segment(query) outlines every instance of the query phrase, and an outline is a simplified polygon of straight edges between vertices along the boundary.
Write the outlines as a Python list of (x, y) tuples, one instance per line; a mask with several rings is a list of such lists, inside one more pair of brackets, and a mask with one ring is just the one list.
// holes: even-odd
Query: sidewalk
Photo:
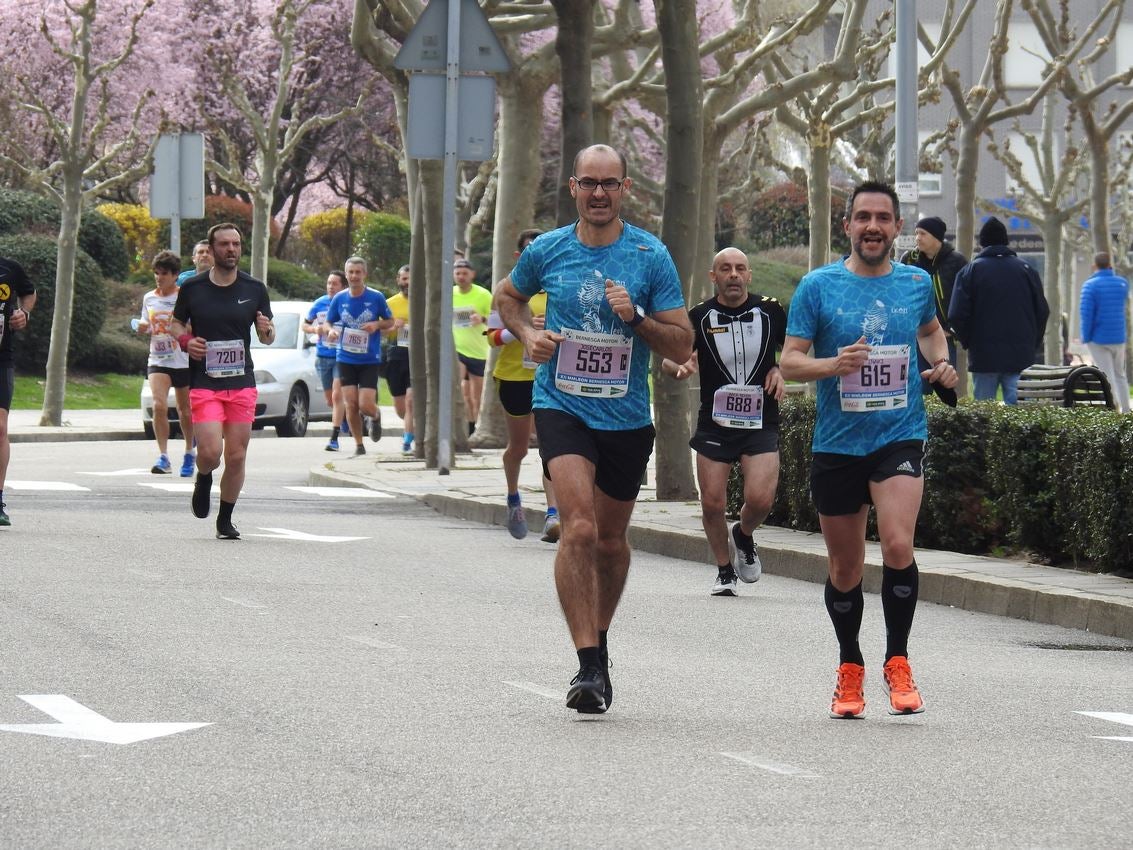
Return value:
[[(967, 610), (1034, 621), (1133, 640), (1133, 580), (1002, 559), (918, 549), (916, 558), (920, 574), (919, 599)], [(348, 459), (337, 459), (311, 468), (308, 482), (314, 486), (357, 486), (410, 495), (443, 514), (502, 527), (506, 522), (501, 450), (478, 449), (472, 454), (461, 454), (447, 477), (424, 468), (424, 462), (388, 453)], [(687, 560), (704, 571), (707, 592), (711, 559), (701, 526), (698, 503), (656, 501), (653, 486), (643, 487), (633, 515), (629, 536), (633, 549)], [(821, 535), (767, 526), (755, 534), (765, 574), (825, 583), (827, 574), (826, 550)], [(545, 510), (537, 451), (532, 449), (522, 467), (520, 486), (534, 545), (547, 546), (538, 541)], [(881, 581), (881, 556), (879, 544), (867, 542), (864, 590), (879, 593)], [(651, 462), (648, 481), (655, 480)]]

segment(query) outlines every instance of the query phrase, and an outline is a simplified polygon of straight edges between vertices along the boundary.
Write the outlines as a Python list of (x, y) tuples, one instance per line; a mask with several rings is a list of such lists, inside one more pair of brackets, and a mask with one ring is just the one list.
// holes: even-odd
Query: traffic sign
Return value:
[[(447, 64), (446, 57), (448, 25), (448, 0), (431, 0), (410, 32), (394, 60), (394, 67), (404, 71), (445, 71)], [(496, 35), (476, 0), (461, 0), (460, 17), (460, 44), (459, 65), (462, 72), (502, 73), (510, 70), (511, 65)]]
[[(443, 159), (445, 155), (445, 105), (447, 77), (440, 74), (419, 73), (410, 75), (407, 138), (407, 152), (410, 157), (421, 159)], [(467, 161), (484, 161), (491, 158), (494, 146), (495, 114), (495, 79), (489, 76), (460, 75), (458, 86), (457, 159)]]
[(154, 153), (154, 172), (151, 179), (150, 194), (150, 214), (153, 218), (162, 219), (177, 217), (184, 219), (198, 219), (204, 217), (204, 146), (203, 134), (198, 133), (161, 134)]

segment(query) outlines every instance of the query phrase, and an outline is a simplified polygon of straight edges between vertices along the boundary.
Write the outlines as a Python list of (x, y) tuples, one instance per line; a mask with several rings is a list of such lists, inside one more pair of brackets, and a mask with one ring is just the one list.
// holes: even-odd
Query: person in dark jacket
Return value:
[(993, 399), (1001, 387), (1004, 404), (1016, 404), (1019, 374), (1034, 362), (1035, 352), (1041, 348), (1049, 313), (1049, 308), (1038, 273), (1009, 247), (1006, 226), (993, 215), (984, 224), (979, 233), (979, 241), (982, 251), (957, 275), (948, 313), (948, 320), (956, 337), (969, 353), (969, 369), (973, 377), (974, 397), (977, 401)]
[[(956, 365), (956, 342), (948, 322), (947, 315), (956, 276), (968, 262), (967, 257), (957, 251), (945, 241), (947, 226), (944, 220), (934, 215), (917, 220), (914, 231), (917, 248), (907, 252), (899, 259), (901, 263), (919, 267), (930, 275), (932, 281), (938, 320), (946, 334), (949, 362), (952, 366)], [(923, 371), (932, 368), (918, 351), (919, 369)], [(927, 395), (932, 392), (931, 385), (922, 379), (922, 392)]]
[(1129, 387), (1126, 375), (1125, 353), (1126, 335), (1126, 305), (1129, 295), (1129, 283), (1113, 271), (1110, 253), (1100, 252), (1094, 256), (1094, 273), (1083, 285), (1080, 303), (1081, 333), (1082, 341), (1087, 344), (1093, 362), (1106, 374), (1121, 412), (1130, 413)]

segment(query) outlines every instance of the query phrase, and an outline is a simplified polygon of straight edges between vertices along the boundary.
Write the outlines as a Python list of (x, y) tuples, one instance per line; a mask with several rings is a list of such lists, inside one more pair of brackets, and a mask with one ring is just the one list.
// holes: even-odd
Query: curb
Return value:
[(46, 426), (42, 431), (9, 433), (9, 443), (79, 442), (92, 441), (121, 441), (144, 440), (150, 439), (139, 429), (115, 431), (99, 430), (82, 431), (56, 427)]
[[(1086, 631), (1101, 635), (1133, 640), (1133, 600), (1096, 594), (1069, 588), (986, 575), (963, 569), (920, 565), (919, 600), (964, 610)], [(702, 534), (658, 528), (654, 525), (630, 523), (629, 540), (635, 550), (686, 560), (705, 569), (712, 559)], [(824, 585), (828, 572), (825, 555), (761, 543), (759, 547), (765, 573)], [(437, 493), (409, 494), (440, 514), (490, 525), (506, 526), (506, 507), (498, 503), (487, 503), (468, 496)], [(309, 481), (325, 486), (360, 486), (380, 490), (369, 476), (312, 469)], [(866, 561), (863, 579), (864, 592), (880, 593), (882, 564)], [(543, 510), (527, 507), (528, 522), (534, 529), (543, 521)]]

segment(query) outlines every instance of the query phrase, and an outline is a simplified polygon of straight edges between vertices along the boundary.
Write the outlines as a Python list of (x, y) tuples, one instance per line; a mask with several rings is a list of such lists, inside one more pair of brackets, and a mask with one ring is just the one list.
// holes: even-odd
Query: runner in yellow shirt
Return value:
[(397, 283), (398, 291), (386, 301), (394, 319), (393, 329), (387, 334), (388, 354), (385, 358), (386, 366), (386, 381), (393, 399), (396, 412), (403, 421), (403, 436), (402, 452), (407, 455), (412, 451), (414, 419), (412, 390), (410, 376), (409, 335), (409, 300), (410, 266), (404, 265), (398, 271)]

